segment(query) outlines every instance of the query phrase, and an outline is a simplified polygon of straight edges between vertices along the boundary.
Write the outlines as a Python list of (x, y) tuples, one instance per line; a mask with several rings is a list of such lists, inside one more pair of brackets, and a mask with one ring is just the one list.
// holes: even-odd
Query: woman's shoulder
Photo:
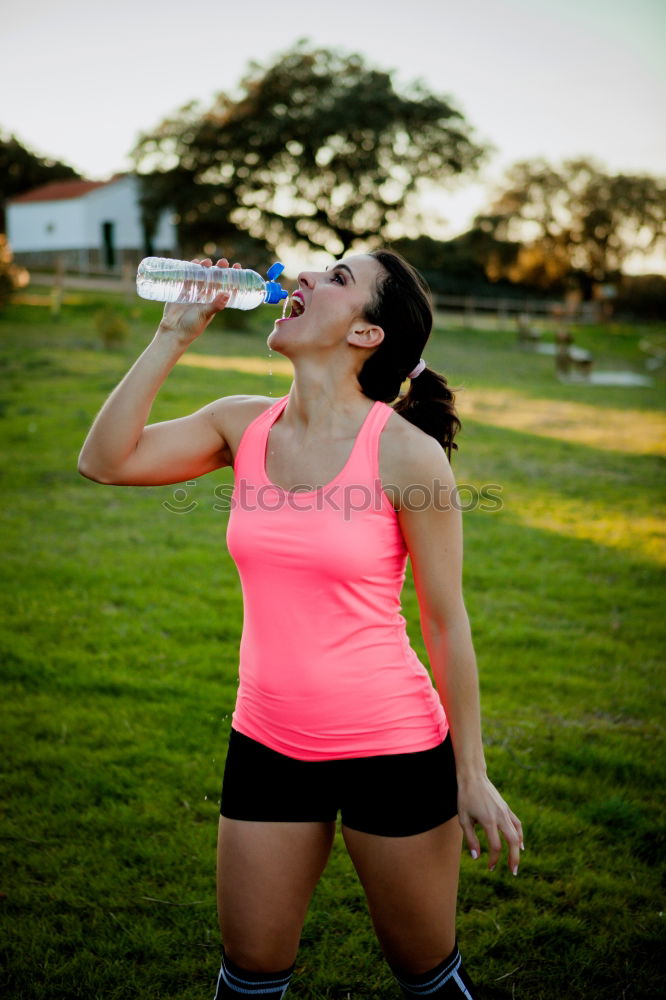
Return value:
[(403, 492), (410, 486), (422, 484), (427, 486), (435, 479), (452, 479), (452, 470), (447, 456), (441, 444), (433, 437), (394, 411), (387, 421), (380, 439), (380, 474), (383, 482), (394, 484)]
[(264, 396), (239, 394), (220, 398), (210, 406), (210, 413), (234, 458), (237, 452), (240, 441), (247, 427), (258, 417), (277, 402), (277, 398)]

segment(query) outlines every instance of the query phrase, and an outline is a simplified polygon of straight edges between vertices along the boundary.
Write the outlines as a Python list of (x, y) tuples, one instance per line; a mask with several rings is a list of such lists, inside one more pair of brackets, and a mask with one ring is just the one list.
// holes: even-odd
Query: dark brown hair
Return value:
[(358, 376), (362, 390), (369, 398), (391, 403), (398, 414), (438, 440), (451, 460), (451, 450), (458, 447), (453, 438), (462, 425), (455, 411), (455, 397), (444, 376), (427, 367), (410, 384), (408, 393), (398, 399), (401, 385), (409, 373), (417, 366), (432, 329), (433, 317), (429, 289), (423, 277), (396, 252), (386, 248), (370, 252), (382, 268), (375, 295), (365, 310), (366, 319), (382, 328), (385, 335), (381, 344), (366, 360)]

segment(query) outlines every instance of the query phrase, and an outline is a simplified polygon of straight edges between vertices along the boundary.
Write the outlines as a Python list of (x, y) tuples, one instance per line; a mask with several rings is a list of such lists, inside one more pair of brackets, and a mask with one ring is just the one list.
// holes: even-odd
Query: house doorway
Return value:
[(103, 248), (104, 266), (108, 269), (114, 269), (116, 264), (115, 234), (114, 233), (115, 225), (113, 221), (106, 221), (102, 223), (102, 234)]

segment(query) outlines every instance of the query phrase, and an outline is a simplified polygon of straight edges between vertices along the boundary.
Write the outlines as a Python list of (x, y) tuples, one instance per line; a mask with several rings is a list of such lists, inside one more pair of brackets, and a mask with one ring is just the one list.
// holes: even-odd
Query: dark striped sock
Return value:
[(439, 965), (426, 973), (407, 977), (407, 976), (393, 972), (406, 998), (427, 997), (433, 1000), (440, 998), (450, 998), (450, 1000), (476, 1000), (473, 986), (463, 966), (459, 950), (456, 942), (452, 953)]
[(224, 1000), (228, 998), (253, 997), (260, 997), (264, 1000), (281, 1000), (285, 995), (289, 985), (294, 966), (279, 972), (271, 973), (261, 973), (244, 970), (232, 962), (223, 951), (222, 961), (218, 979), (215, 1000)]

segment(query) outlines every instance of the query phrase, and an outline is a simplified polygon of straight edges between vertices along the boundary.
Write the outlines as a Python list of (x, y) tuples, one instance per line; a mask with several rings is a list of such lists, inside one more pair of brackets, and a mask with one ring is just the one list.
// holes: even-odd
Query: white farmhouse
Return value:
[(120, 273), (125, 268), (135, 268), (139, 260), (148, 255), (173, 256), (177, 248), (177, 233), (169, 212), (163, 212), (155, 232), (149, 240), (142, 224), (139, 202), (139, 180), (134, 174), (118, 175), (107, 182), (76, 180), (56, 181), (41, 186), (14, 198), (7, 204), (7, 234), (16, 262), (30, 268), (52, 268), (60, 261), (66, 270), (84, 273)]

